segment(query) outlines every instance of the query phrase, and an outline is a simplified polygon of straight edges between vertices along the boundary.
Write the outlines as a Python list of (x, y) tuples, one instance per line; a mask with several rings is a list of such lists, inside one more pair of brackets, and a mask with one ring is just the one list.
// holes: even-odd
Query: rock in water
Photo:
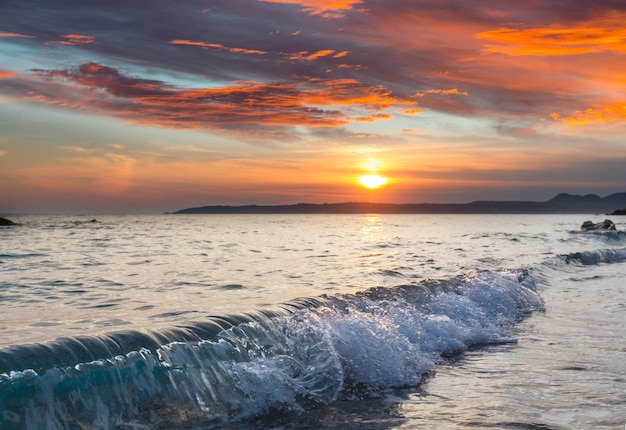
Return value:
[(590, 221), (585, 221), (580, 227), (580, 231), (615, 231), (616, 227), (614, 223), (610, 219), (606, 219), (599, 223), (594, 223)]
[(1, 217), (0, 218), (0, 226), (7, 226), (14, 225), (16, 224), (12, 221), (8, 219)]

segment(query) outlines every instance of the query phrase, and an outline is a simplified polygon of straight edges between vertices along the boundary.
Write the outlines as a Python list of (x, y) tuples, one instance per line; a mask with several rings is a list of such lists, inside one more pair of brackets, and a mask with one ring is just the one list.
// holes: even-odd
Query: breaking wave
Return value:
[(432, 280), (389, 288), (376, 288), (349, 295), (325, 296), (290, 303), (270, 311), (220, 318), (161, 332), (124, 332), (103, 336), (60, 339), (51, 344), (15, 346), (0, 352), (0, 427), (49, 429), (166, 426), (174, 424), (213, 426), (242, 421), (275, 411), (299, 413), (313, 404), (327, 404), (341, 398), (370, 395), (388, 387), (416, 386), (446, 358), (479, 345), (516, 342), (509, 328), (532, 312), (543, 309), (543, 303), (527, 270), (511, 271), (484, 271), (444, 280)]

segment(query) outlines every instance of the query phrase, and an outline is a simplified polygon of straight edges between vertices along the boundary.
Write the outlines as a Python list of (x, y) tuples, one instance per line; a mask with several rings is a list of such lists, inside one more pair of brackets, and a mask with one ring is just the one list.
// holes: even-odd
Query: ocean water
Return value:
[(0, 228), (0, 429), (495, 429), (624, 429), (626, 417), (626, 220), (615, 216), (617, 232), (578, 232), (578, 226), (586, 220), (602, 221), (604, 215), (283, 215), (13, 216), (20, 225)]

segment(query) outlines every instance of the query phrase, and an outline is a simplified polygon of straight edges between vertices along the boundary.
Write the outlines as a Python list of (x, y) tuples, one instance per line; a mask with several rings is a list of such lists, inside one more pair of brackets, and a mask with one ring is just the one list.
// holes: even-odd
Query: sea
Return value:
[(604, 214), (550, 215), (253, 215), (16, 215), (9, 218), (20, 225), (0, 227), (0, 429), (376, 429), (624, 429), (626, 420), (626, 217), (613, 217), (618, 231), (578, 231), (583, 221), (603, 221)]

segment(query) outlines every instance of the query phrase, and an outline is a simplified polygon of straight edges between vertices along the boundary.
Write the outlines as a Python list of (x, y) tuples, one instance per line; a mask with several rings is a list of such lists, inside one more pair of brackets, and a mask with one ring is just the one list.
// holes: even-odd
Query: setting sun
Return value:
[(361, 184), (367, 188), (373, 189), (378, 188), (383, 185), (387, 182), (387, 178), (385, 178), (379, 175), (373, 174), (367, 174), (369, 175), (360, 176), (358, 180)]

